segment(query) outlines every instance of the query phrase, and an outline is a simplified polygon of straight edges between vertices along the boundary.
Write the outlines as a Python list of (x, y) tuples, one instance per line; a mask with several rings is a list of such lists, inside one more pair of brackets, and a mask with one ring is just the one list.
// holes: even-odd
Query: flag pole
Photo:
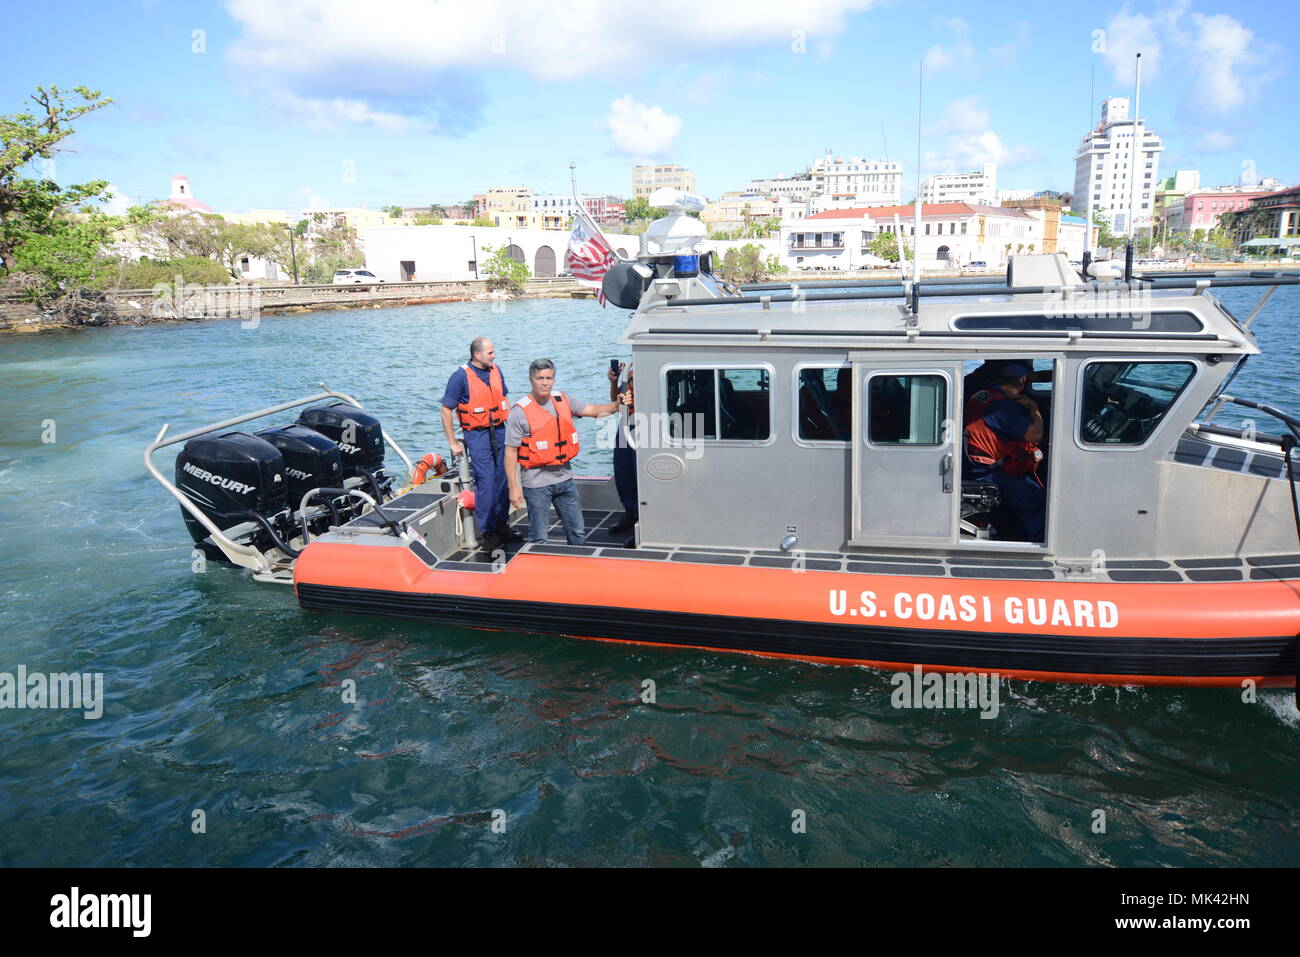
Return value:
[(629, 261), (618, 255), (613, 245), (603, 231), (586, 210), (577, 193), (576, 186), (576, 163), (571, 161), (569, 164), (572, 196), (575, 204), (575, 215), (582, 217), (614, 253), (615, 257), (621, 261)]

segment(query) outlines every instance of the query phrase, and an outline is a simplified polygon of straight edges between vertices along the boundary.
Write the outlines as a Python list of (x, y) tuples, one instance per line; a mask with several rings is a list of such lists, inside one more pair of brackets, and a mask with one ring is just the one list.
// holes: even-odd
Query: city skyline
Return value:
[[(1270, 175), (1287, 184), (1300, 180), (1300, 166), (1278, 116), (1295, 115), (1297, 94), (1284, 83), (1287, 41), (1272, 39), (1273, 6), (1151, 3), (1102, 8), (1086, 16), (995, 3), (974, 14), (960, 4), (823, 0), (792, 10), (777, 4), (658, 4), (648, 25), (595, 5), (375, 2), (362, 7), (323, 0), (189, 4), (152, 0), (113, 11), (66, 2), (13, 10), (4, 41), (3, 113), (18, 112), (35, 84), (89, 85), (116, 99), (113, 107), (84, 118), (53, 170), (60, 183), (107, 178), (123, 203), (164, 197), (172, 174), (188, 175), (196, 196), (219, 211), (456, 203), (492, 186), (519, 184), (541, 193), (568, 193), (571, 160), (583, 193), (631, 196), (631, 167), (642, 161), (682, 164), (696, 173), (699, 191), (713, 198), (758, 179), (799, 172), (825, 151), (901, 162), (905, 198), (916, 195), (917, 63), (925, 61), (921, 173), (960, 172), (996, 162), (1000, 188), (1071, 190), (1078, 142), (1098, 120), (1099, 103), (1108, 96), (1132, 96), (1132, 53), (1143, 51), (1142, 118), (1165, 142), (1161, 173), (1197, 168), (1210, 186)], [(64, 38), (55, 50), (17, 44), (53, 18)]]

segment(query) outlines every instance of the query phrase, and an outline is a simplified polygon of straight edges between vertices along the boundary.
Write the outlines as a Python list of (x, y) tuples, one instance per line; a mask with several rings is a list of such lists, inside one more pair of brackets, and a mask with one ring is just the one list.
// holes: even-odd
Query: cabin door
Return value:
[(944, 546), (955, 542), (958, 525), (960, 494), (957, 488), (961, 433), (961, 362), (949, 361), (905, 363), (853, 356), (855, 394), (853, 408), (852, 459), (852, 545), (881, 545)]

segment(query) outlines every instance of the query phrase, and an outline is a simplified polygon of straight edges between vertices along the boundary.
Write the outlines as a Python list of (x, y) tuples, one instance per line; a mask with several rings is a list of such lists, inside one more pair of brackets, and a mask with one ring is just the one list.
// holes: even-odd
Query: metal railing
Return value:
[[(150, 475), (193, 517), (210, 533), (213, 540), (234, 564), (251, 569), (255, 572), (270, 572), (271, 565), (264, 555), (255, 548), (235, 542), (223, 533), (190, 498), (159, 472), (152, 460), (153, 454), (159, 449), (252, 420), (330, 398), (340, 399), (359, 408), (364, 408), (360, 402), (348, 394), (331, 390), (322, 381), (320, 393), (283, 403), (186, 431), (168, 438), (169, 423), (164, 424), (155, 439), (144, 451), (144, 464)], [(381, 426), (381, 434), (406, 465), (409, 475), (414, 475), (414, 466), (404, 451)]]

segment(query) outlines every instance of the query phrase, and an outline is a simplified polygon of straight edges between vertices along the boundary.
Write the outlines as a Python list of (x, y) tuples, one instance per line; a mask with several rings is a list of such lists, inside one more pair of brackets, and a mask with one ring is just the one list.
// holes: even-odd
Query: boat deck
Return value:
[[(979, 555), (941, 557), (862, 552), (805, 552), (800, 560), (779, 550), (726, 548), (693, 545), (624, 547), (628, 533), (613, 533), (608, 529), (619, 521), (621, 511), (583, 510), (589, 542), (582, 546), (568, 545), (558, 520), (551, 524), (547, 543), (516, 543), (503, 546), (506, 562), (523, 553), (792, 569), (801, 561), (803, 570), (966, 579), (1005, 579), (1039, 581), (1088, 581), (1122, 583), (1193, 582), (1227, 582), (1300, 579), (1300, 554), (1246, 558), (1234, 557), (1175, 560), (1116, 560), (1107, 563), (1104, 571), (1094, 571), (1089, 567), (1043, 559)], [(437, 563), (437, 567), (451, 570), (491, 572), (497, 569), (491, 552), (461, 548)], [(527, 532), (527, 521), (517, 521), (511, 526), (522, 535)]]

